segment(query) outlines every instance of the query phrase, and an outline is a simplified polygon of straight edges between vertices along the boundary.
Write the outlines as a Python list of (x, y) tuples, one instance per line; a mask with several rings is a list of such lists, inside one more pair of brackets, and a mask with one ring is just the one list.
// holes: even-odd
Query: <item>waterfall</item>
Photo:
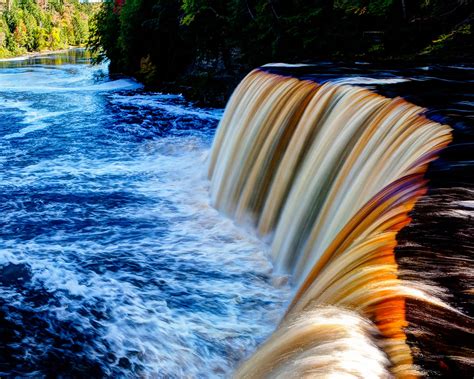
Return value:
[(239, 223), (254, 226), (260, 236), (269, 242), (273, 261), (278, 271), (290, 274), (295, 287), (295, 295), (284, 319), (277, 330), (237, 372), (237, 376), (247, 378), (324, 376), (333, 373), (348, 373), (357, 377), (413, 377), (419, 374), (406, 339), (405, 299), (416, 299), (446, 309), (450, 308), (424, 285), (400, 279), (394, 253), (397, 233), (410, 222), (409, 214), (416, 202), (427, 191), (424, 176), (428, 165), (451, 140), (451, 128), (423, 117), (424, 109), (399, 98), (389, 99), (362, 88), (328, 83), (322, 84), (274, 74), (259, 69), (251, 72), (239, 85), (229, 101), (215, 137), (210, 158), (211, 201), (216, 208)]

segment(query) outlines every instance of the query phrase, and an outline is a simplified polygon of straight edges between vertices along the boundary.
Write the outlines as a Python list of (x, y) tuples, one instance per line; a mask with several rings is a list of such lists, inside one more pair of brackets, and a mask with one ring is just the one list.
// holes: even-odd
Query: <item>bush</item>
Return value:
[(425, 47), (440, 38), (458, 40), (457, 35), (467, 34), (461, 30), (452, 38), (452, 30), (466, 19), (472, 18), (473, 3), (463, 0), (428, 0), (420, 1), (394, 0), (113, 0), (103, 4), (93, 23), (90, 45), (96, 52), (99, 60), (108, 57), (111, 61), (111, 70), (139, 76), (146, 61), (146, 67), (154, 67), (152, 76), (158, 81), (173, 80), (195, 70), (199, 66), (205, 66), (207, 71), (215, 71), (237, 65), (254, 66), (271, 61), (295, 62), (331, 58), (366, 58), (389, 59), (394, 56), (406, 57), (418, 55)]

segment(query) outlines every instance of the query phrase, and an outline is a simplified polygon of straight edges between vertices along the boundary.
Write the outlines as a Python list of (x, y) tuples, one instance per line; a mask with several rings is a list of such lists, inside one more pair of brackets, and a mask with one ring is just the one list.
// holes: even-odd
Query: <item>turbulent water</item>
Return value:
[(174, 377), (193, 376), (208, 377), (225, 375), (270, 332), (281, 315), (289, 290), (271, 275), (271, 266), (265, 254), (266, 247), (249, 233), (236, 227), (209, 205), (205, 164), (215, 127), (221, 115), (221, 110), (193, 108), (180, 97), (145, 92), (132, 80), (107, 78), (106, 67), (91, 67), (71, 52), (69, 61), (63, 57), (60, 65), (50, 56), (37, 61), (7, 63), (0, 72), (0, 375), (26, 375), (139, 376), (157, 374)]
[[(35, 59), (0, 62), (0, 376), (127, 377), (229, 377), (236, 368), (275, 329), (291, 299), (292, 291), (284, 276), (275, 275), (269, 257), (269, 247), (250, 230), (243, 229), (211, 207), (207, 171), (209, 151), (222, 110), (196, 108), (179, 96), (147, 92), (132, 79), (108, 77), (106, 66), (89, 66), (87, 56), (79, 50)], [(426, 198), (403, 244), (402, 268), (421, 266), (405, 275), (426, 276), (430, 284), (441, 280), (445, 286), (457, 279), (454, 305), (469, 314), (470, 280), (459, 268), (470, 262), (472, 206), (472, 177), (466, 174), (473, 140), (472, 97), (473, 70), (469, 67), (420, 67), (415, 69), (384, 71), (360, 63), (349, 67), (321, 64), (317, 66), (273, 67), (272, 71), (290, 71), (302, 77), (368, 86), (390, 96), (403, 95), (413, 102), (434, 109), (429, 115), (454, 127), (455, 143), (430, 170), (436, 191)], [(419, 355), (433, 357), (428, 370), (455, 370), (432, 342), (425, 342)], [(424, 245), (420, 232), (433, 216), (434, 200), (443, 198), (442, 213), (435, 213), (440, 221), (429, 230), (430, 242)], [(340, 321), (354, 326), (354, 332), (371, 328), (350, 317), (339, 313)], [(457, 245), (464, 253), (454, 266), (444, 252)], [(442, 279), (429, 263), (435, 256), (452, 270), (444, 270)], [(413, 245), (423, 252), (423, 261), (413, 261)], [(464, 374), (471, 368), (469, 363), (459, 367)]]

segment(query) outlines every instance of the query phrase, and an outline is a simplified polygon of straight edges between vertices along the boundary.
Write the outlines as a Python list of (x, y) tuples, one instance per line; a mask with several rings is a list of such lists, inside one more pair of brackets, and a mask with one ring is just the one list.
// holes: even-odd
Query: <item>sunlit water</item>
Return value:
[[(179, 96), (146, 92), (135, 80), (108, 77), (106, 66), (90, 66), (83, 52), (76, 51), (37, 59), (0, 62), (0, 376), (127, 377), (173, 378), (229, 377), (240, 360), (252, 353), (258, 344), (275, 329), (292, 295), (284, 277), (276, 276), (268, 259), (268, 247), (257, 239), (252, 232), (236, 226), (210, 206), (206, 173), (207, 157), (222, 110), (196, 108)], [(325, 64), (275, 69), (304, 77), (363, 85), (389, 96), (403, 95), (409, 100), (431, 109), (429, 115), (454, 127), (455, 142), (431, 168), (431, 183), (442, 194), (454, 199), (447, 212), (469, 201), (466, 212), (472, 212), (472, 195), (453, 194), (452, 187), (472, 188), (472, 176), (467, 173), (472, 166), (473, 136), (472, 67), (462, 66), (385, 70), (361, 63), (348, 66)], [(445, 246), (467, 246), (465, 234), (457, 240), (454, 233), (444, 236), (445, 225), (454, 224), (452, 216), (432, 231), (438, 240), (428, 252), (434, 254), (441, 238)], [(439, 205), (429, 205), (418, 211), (423, 221), (427, 212)], [(418, 226), (412, 233), (421, 240), (426, 226)], [(461, 296), (458, 307), (469, 303)], [(418, 272), (426, 272), (431, 265), (424, 265)], [(453, 275), (444, 281), (462, 283), (452, 279)]]
[(106, 66), (91, 67), (83, 62), (69, 63), (63, 59), (62, 64), (54, 65), (55, 61), (13, 62), (0, 70), (0, 338), (0, 376), (10, 374), (38, 376), (47, 375), (116, 376), (203, 377), (226, 376), (238, 361), (250, 353), (276, 326), (290, 291), (271, 275), (271, 266), (265, 254), (266, 247), (249, 233), (236, 227), (209, 205), (206, 157), (222, 110), (194, 108), (180, 97), (144, 92), (139, 84), (129, 79), (109, 79), (106, 74)]

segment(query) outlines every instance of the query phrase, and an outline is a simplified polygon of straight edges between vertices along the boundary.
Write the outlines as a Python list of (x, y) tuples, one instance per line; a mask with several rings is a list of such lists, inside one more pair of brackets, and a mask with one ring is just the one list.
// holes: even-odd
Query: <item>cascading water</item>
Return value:
[[(472, 378), (473, 350), (468, 338), (472, 330), (472, 292), (473, 209), (472, 156), (474, 137), (471, 94), (474, 69), (465, 66), (381, 67), (360, 63), (349, 65), (327, 64), (266, 67), (249, 75), (234, 95), (215, 135), (223, 110), (197, 108), (179, 96), (146, 91), (136, 81), (108, 76), (105, 65), (91, 66), (83, 49), (27, 59), (0, 61), (0, 377), (181, 378), (276, 377), (347, 377), (375, 378), (425, 373), (431, 377)], [(452, 126), (453, 130), (417, 115), (424, 110), (399, 99), (392, 100), (344, 84), (366, 85), (389, 97), (400, 95), (429, 109), (429, 117)], [(428, 168), (429, 192), (417, 201), (408, 226), (407, 212), (427, 187), (422, 173), (453, 133), (453, 141)], [(256, 238), (254, 230), (244, 230), (209, 204), (209, 187), (214, 205), (241, 223), (253, 225), (263, 238)], [(294, 287), (287, 285), (288, 272), (292, 274)], [(205, 176), (209, 161), (212, 183)], [(274, 271), (269, 250), (280, 273)]]
[(105, 66), (89, 66), (86, 52), (74, 51), (22, 61), (0, 62), (0, 377), (56, 378), (215, 377), (229, 376), (236, 364), (267, 336), (282, 313), (289, 294), (286, 286), (275, 287), (264, 243), (239, 229), (210, 206), (204, 166), (214, 131), (222, 110), (196, 108), (179, 96), (143, 91), (137, 82), (127, 79), (114, 80), (107, 75)]
[[(255, 69), (244, 79), (235, 91), (227, 106), (214, 140), (209, 167), (212, 203), (220, 210), (241, 223), (252, 223), (263, 238), (270, 242), (274, 261), (280, 271), (291, 273), (297, 290), (287, 315), (275, 333), (237, 372), (237, 377), (256, 378), (269, 376), (282, 378), (349, 373), (361, 377), (378, 377), (391, 374), (397, 377), (413, 377), (421, 373), (413, 362), (411, 350), (406, 341), (406, 299), (413, 299), (454, 314), (460, 313), (438, 298), (436, 289), (417, 282), (401, 280), (394, 253), (397, 233), (411, 221), (408, 214), (426, 190), (424, 175), (429, 164), (451, 142), (451, 128), (428, 119), (422, 115), (425, 110), (400, 98), (390, 99), (361, 88), (331, 83), (320, 84)], [(384, 361), (384, 355), (373, 352), (377, 345), (385, 352), (390, 361)], [(378, 330), (377, 337), (369, 323), (375, 324)], [(371, 364), (367, 364), (367, 357), (372, 357)]]

